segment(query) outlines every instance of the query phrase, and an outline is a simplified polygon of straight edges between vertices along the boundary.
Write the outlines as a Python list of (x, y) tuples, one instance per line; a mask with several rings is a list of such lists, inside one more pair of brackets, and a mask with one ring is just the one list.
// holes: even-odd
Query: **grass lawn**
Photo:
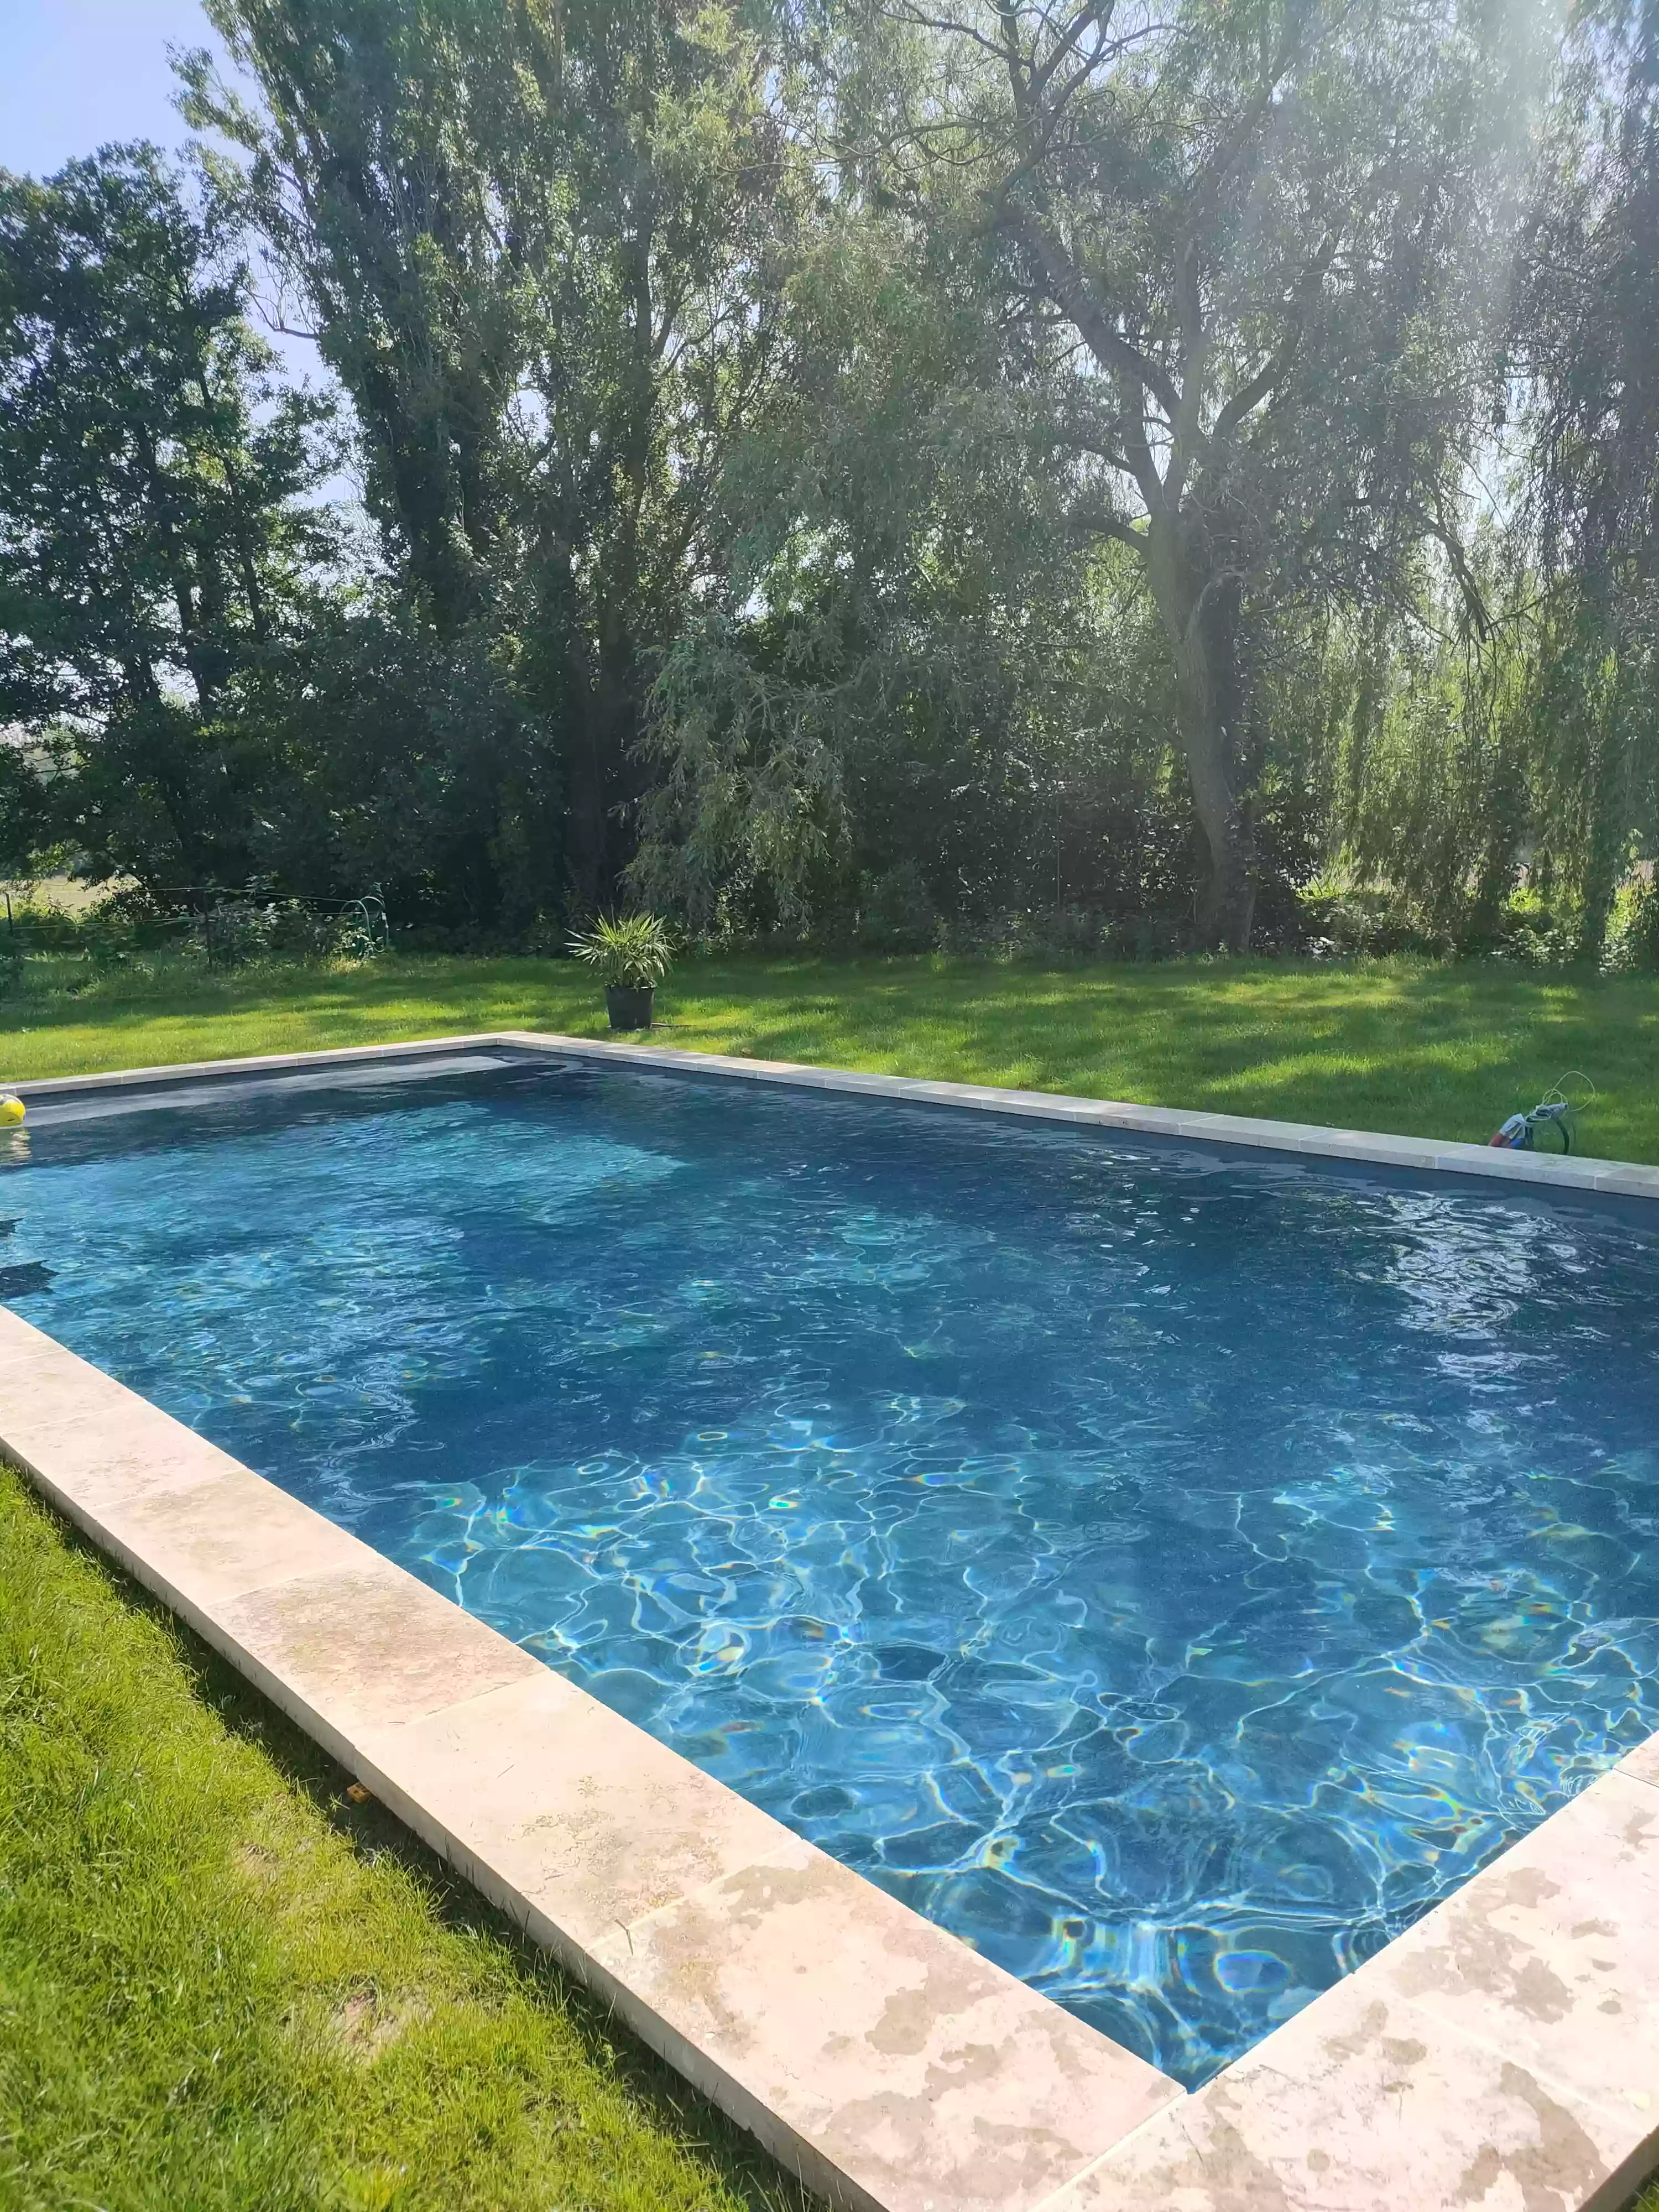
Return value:
[[(1582, 1149), (1606, 1157), (1659, 1163), (1659, 977), (1577, 975), (1489, 964), (1368, 963), (1354, 966), (1255, 961), (1044, 968), (922, 957), (878, 960), (689, 960), (659, 994), (656, 1043), (1478, 1141), (1570, 1070), (1583, 1070), (1597, 1091), (1579, 1123)], [(81, 991), (28, 990), (0, 1001), (0, 1080), (511, 1026), (599, 1035), (605, 1025), (599, 993), (586, 974), (568, 961), (395, 957), (362, 970), (287, 969), (216, 977), (180, 973), (89, 981)]]
[(0, 2204), (15, 2212), (783, 2212), (805, 2202), (762, 2154), (653, 2061), (372, 1803), (353, 1804), (345, 1776), (189, 1634), (57, 1524), (11, 1472), (0, 1467)]

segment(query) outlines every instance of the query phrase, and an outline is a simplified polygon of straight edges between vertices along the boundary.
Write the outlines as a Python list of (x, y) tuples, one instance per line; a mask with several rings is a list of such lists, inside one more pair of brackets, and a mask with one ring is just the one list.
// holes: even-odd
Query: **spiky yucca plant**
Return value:
[(572, 933), (568, 942), (572, 956), (595, 969), (603, 984), (641, 990), (653, 988), (663, 981), (672, 964), (672, 952), (666, 924), (654, 914), (642, 913), (596, 919), (587, 932)]

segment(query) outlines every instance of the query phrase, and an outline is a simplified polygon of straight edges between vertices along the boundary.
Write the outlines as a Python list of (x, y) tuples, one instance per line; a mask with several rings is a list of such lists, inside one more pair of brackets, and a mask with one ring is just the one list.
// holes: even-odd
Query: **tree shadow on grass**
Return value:
[[(908, 1073), (1443, 1137), (1485, 1138), (1513, 1108), (1534, 1104), (1544, 1088), (1576, 1066), (1590, 1073), (1601, 1098), (1584, 1124), (1586, 1148), (1611, 1158), (1659, 1158), (1652, 1103), (1654, 1054), (1659, 1044), (1659, 985), (1653, 978), (1526, 969), (1501, 962), (1350, 963), (1259, 960), (1121, 963), (921, 957), (884, 958), (734, 957), (684, 961), (666, 988), (653, 1042), (818, 1064), (894, 1067)], [(349, 975), (301, 970), (249, 975), (243, 984), (202, 977), (193, 991), (122, 998), (118, 987), (28, 1015), (37, 1030), (102, 1028), (101, 1064), (322, 1043), (345, 1046), (504, 1026), (604, 1035), (604, 1005), (570, 963), (522, 957), (471, 960), (412, 954)]]
[(643, 2045), (608, 2005), (567, 1973), (520, 1928), (370, 1796), (353, 1796), (354, 1778), (162, 1603), (35, 1496), (35, 1502), (68, 1547), (93, 1565), (123, 1603), (168, 1631), (195, 1694), (231, 1732), (264, 1756), (304, 1796), (362, 1860), (391, 1857), (416, 1885), (432, 1921), (450, 1932), (498, 1946), (526, 1983), (569, 2022), (601, 2075), (622, 2088), (645, 2124), (718, 2168), (726, 2185), (754, 2212), (825, 2212), (820, 2201), (775, 2161), (754, 2140)]

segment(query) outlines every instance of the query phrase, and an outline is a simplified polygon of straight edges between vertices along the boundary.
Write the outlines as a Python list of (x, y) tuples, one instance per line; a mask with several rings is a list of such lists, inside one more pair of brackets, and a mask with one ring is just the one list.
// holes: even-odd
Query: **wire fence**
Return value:
[(155, 945), (171, 941), (199, 945), (210, 968), (228, 968), (267, 955), (313, 956), (331, 952), (367, 958), (387, 949), (392, 934), (384, 894), (378, 882), (358, 894), (339, 896), (281, 893), (258, 881), (234, 887), (217, 884), (161, 886), (147, 893), (140, 914), (101, 913), (85, 918), (15, 905), (9, 888), (0, 887), (4, 926), (0, 959), (15, 967), (27, 954), (80, 949), (119, 952), (123, 938)]

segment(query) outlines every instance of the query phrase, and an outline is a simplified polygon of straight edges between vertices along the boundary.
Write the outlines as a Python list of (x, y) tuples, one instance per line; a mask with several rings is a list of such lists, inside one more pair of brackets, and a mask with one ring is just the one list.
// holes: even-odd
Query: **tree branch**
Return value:
[(1128, 547), (1143, 561), (1146, 558), (1148, 548), (1146, 531), (1108, 507), (1095, 507), (1085, 501), (1071, 509), (1070, 519), (1094, 534), (1109, 538)]
[(1039, 70), (1033, 61), (1030, 89), (1039, 98), (1063, 63), (1091, 30), (1098, 27), (1103, 30), (1115, 8), (1115, 0), (1087, 0)]
[(1483, 641), (1492, 636), (1495, 626), (1484, 595), (1468, 564), (1468, 557), (1456, 532), (1442, 515), (1413, 501), (1405, 510), (1408, 519), (1416, 522), (1425, 533), (1440, 544), (1446, 555), (1467, 612)]
[(1293, 301), (1284, 309), (1289, 323), (1279, 345), (1258, 370), (1222, 407), (1211, 430), (1209, 442), (1215, 446), (1225, 441), (1259, 404), (1273, 392), (1290, 371), (1301, 344), (1307, 313), (1336, 249), (1336, 238), (1328, 235), (1304, 276)]
[(1087, 342), (1102, 366), (1127, 376), (1152, 396), (1171, 422), (1180, 406), (1180, 391), (1164, 369), (1115, 330), (1105, 313), (1089, 295), (1086, 281), (1072, 258), (1033, 212), (1015, 202), (1005, 206), (1000, 220), (1037, 257), (1055, 300)]
[(1256, 88), (1232, 128), (1194, 178), (1187, 216), (1176, 242), (1176, 258), (1191, 241), (1249, 145), (1282, 81), (1298, 55), (1299, 43), (1296, 30), (1289, 28), (1273, 58), (1263, 58), (1262, 72)]

